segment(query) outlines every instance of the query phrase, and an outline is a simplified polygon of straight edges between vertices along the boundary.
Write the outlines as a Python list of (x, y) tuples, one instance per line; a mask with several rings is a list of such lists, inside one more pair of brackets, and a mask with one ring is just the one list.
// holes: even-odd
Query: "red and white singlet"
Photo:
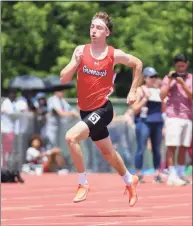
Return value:
[(88, 44), (84, 47), (82, 59), (77, 71), (77, 89), (78, 103), (78, 107), (83, 111), (91, 111), (100, 107), (104, 105), (108, 98), (108, 96), (112, 94), (114, 85), (115, 76), (115, 72), (113, 71), (114, 57), (114, 48), (108, 45), (108, 52), (105, 58), (101, 60), (98, 60), (92, 57), (90, 50), (91, 45)]

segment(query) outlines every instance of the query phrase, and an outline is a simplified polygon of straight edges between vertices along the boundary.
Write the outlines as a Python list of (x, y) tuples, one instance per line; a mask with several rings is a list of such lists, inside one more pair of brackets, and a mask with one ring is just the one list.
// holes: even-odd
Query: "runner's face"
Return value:
[(106, 39), (107, 36), (109, 36), (109, 32), (107, 28), (102, 24), (91, 23), (90, 30), (90, 37), (93, 42), (96, 42), (98, 40)]

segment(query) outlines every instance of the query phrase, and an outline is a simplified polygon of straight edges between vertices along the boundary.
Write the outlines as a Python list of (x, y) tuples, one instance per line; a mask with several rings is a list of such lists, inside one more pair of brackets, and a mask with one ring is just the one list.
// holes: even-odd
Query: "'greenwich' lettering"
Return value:
[(107, 75), (107, 70), (100, 71), (87, 68), (87, 67), (85, 64), (83, 67), (83, 72), (89, 74), (89, 75), (102, 76), (102, 77)]

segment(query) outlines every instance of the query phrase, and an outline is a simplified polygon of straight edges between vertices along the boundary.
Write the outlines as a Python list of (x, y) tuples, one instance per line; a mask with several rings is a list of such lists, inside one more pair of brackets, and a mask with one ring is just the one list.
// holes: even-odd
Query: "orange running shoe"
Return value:
[(134, 175), (132, 175), (133, 181), (131, 185), (127, 185), (126, 188), (125, 192), (126, 194), (128, 190), (129, 196), (129, 203), (132, 208), (136, 203), (138, 199), (136, 191), (137, 183), (138, 185), (139, 180), (138, 176)]
[(73, 200), (74, 203), (80, 202), (86, 200), (87, 195), (89, 191), (89, 186), (87, 185), (81, 185), (79, 184), (75, 198)]

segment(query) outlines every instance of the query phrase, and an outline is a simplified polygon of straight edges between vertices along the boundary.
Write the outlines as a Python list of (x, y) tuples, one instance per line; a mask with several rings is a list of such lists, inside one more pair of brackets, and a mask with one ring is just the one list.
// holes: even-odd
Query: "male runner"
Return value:
[(135, 57), (127, 54), (120, 50), (107, 45), (106, 38), (111, 34), (113, 26), (112, 22), (107, 13), (103, 12), (98, 12), (93, 18), (91, 22), (90, 31), (91, 44), (82, 45), (77, 47), (74, 51), (71, 61), (60, 73), (61, 79), (61, 83), (65, 83), (71, 80), (77, 69), (77, 81), (78, 103), (80, 110), (81, 120), (66, 133), (66, 139), (75, 165), (78, 172), (78, 178), (79, 186), (75, 197), (73, 201), (78, 202), (85, 200), (89, 190), (82, 153), (79, 143), (82, 140), (90, 136), (93, 141), (109, 164), (116, 170), (123, 179), (126, 185), (126, 189), (129, 193), (129, 202), (130, 206), (134, 206), (137, 200), (136, 187), (138, 183), (138, 177), (130, 173), (125, 166), (121, 157), (114, 149), (111, 142), (108, 131), (107, 126), (111, 121), (113, 117), (113, 108), (111, 103), (108, 99), (108, 96), (112, 93), (115, 79), (113, 69), (116, 64), (123, 64), (133, 68), (133, 82), (129, 93), (127, 97), (127, 104), (133, 104), (136, 99), (136, 90), (142, 78), (142, 62)]

